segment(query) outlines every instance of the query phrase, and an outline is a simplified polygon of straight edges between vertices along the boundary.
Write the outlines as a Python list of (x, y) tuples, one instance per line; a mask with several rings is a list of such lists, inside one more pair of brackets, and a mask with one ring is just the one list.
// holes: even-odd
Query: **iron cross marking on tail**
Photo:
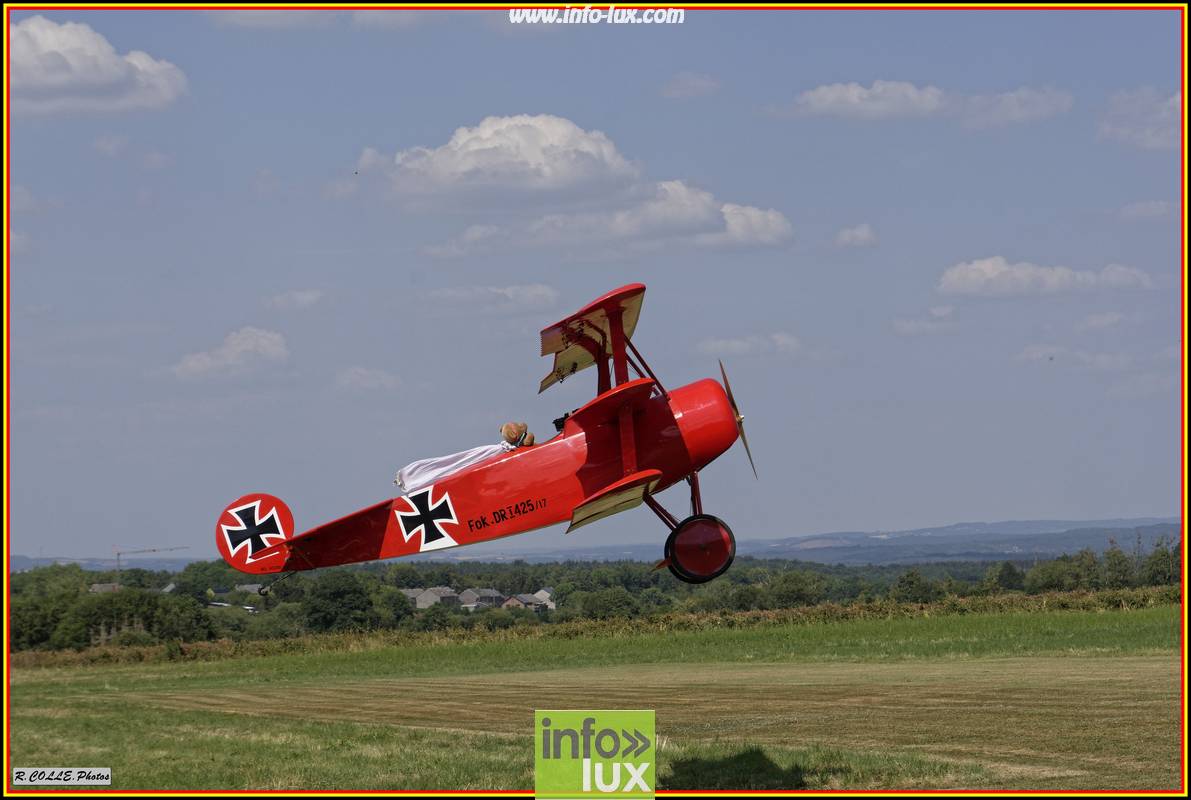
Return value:
[(223, 530), (227, 539), (229, 551), (234, 554), (243, 544), (248, 543), (250, 558), (259, 551), (269, 546), (266, 537), (285, 539), (285, 534), (280, 528), (276, 512), (272, 511), (263, 519), (259, 519), (260, 501), (229, 511), (239, 521), (241, 527), (237, 528), (224, 525)]
[(422, 549), (440, 540), (449, 538), (439, 526), (439, 522), (457, 522), (449, 497), (446, 493), (436, 505), (431, 503), (431, 487), (424, 490), (407, 496), (406, 498), (415, 510), (396, 512), (406, 542), (415, 535), (420, 528), (423, 532)]

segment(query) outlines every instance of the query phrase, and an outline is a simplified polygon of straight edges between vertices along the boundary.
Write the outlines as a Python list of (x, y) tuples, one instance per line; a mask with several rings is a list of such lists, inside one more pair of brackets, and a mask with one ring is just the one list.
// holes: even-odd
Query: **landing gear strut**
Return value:
[(691, 488), (691, 515), (679, 522), (650, 495), (645, 495), (645, 502), (670, 529), (664, 550), (664, 558), (654, 568), (659, 569), (664, 566), (679, 580), (695, 584), (707, 582), (723, 574), (732, 564), (736, 550), (734, 535), (726, 523), (714, 516), (703, 513), (697, 473), (693, 473), (687, 478)]

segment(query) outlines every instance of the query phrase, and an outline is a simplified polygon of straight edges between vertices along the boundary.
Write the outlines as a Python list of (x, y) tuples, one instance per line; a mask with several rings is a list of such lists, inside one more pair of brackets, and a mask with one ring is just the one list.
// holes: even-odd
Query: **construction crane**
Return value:
[(116, 559), (116, 586), (120, 587), (121, 569), (121, 557), (125, 555), (174, 551), (188, 549), (186, 545), (177, 547), (161, 548), (152, 548), (122, 551), (114, 547)]

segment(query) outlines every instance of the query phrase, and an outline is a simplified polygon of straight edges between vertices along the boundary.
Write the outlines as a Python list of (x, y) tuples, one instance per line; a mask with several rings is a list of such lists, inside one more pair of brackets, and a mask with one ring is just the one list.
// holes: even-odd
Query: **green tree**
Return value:
[(414, 605), (399, 589), (388, 585), (381, 585), (375, 589), (371, 596), (371, 600), (378, 626), (384, 628), (394, 628), (399, 626), (402, 621), (413, 613)]
[(207, 599), (207, 591), (211, 589), (213, 593), (231, 590), (236, 584), (245, 582), (245, 576), (221, 560), (217, 561), (191, 562), (175, 577), (176, 593), (189, 595), (202, 602)]
[(1070, 591), (1079, 587), (1080, 577), (1070, 557), (1065, 556), (1057, 559), (1036, 564), (1027, 571), (1025, 579), (1025, 589), (1030, 595), (1049, 591)]
[(655, 586), (650, 586), (639, 593), (639, 603), (643, 609), (658, 610), (668, 608), (672, 603), (672, 598), (659, 588)]
[(770, 583), (769, 592), (772, 603), (775, 607), (784, 608), (800, 606), (815, 605), (823, 600), (826, 592), (824, 579), (820, 575), (804, 570), (790, 570), (782, 573)]
[(1025, 574), (1009, 561), (1003, 561), (991, 566), (987, 571), (983, 583), (984, 587), (989, 591), (997, 592), (1002, 591), (1018, 591), (1024, 589), (1025, 583)]
[(62, 617), (55, 628), (49, 640), (49, 646), (54, 649), (71, 649), (82, 650), (91, 644), (91, 635), (89, 625), (82, 614), (73, 613), (74, 609)]
[(339, 570), (321, 576), (306, 592), (301, 602), (306, 616), (306, 622), (310, 630), (318, 632), (333, 631), (364, 630), (374, 627), (376, 621), (371, 600), (361, 580), (351, 572)]
[(444, 604), (440, 602), (429, 607), (412, 616), (410, 625), (411, 629), (418, 631), (443, 631), (453, 626), (453, 616)]
[(890, 597), (898, 602), (921, 603), (931, 602), (940, 596), (940, 589), (937, 584), (924, 577), (918, 569), (911, 569), (900, 575), (890, 591)]
[(1094, 551), (1089, 548), (1085, 548), (1073, 557), (1072, 563), (1077, 582), (1077, 588), (1091, 591), (1101, 588), (1103, 584), (1103, 578), (1101, 566)]
[(10, 609), (9, 621), (11, 646), (15, 650), (29, 649), (47, 646), (56, 628), (64, 616), (81, 595), (60, 593), (55, 595), (45, 596), (23, 595), (14, 597)]
[(1181, 577), (1181, 556), (1178, 542), (1171, 542), (1163, 538), (1156, 541), (1151, 552), (1142, 563), (1139, 576), (1142, 582), (1147, 585), (1166, 585), (1178, 583)]
[(29, 571), (10, 575), (8, 586), (12, 596), (46, 597), (62, 595), (77, 596), (86, 593), (89, 584), (97, 582), (94, 573), (88, 573), (76, 564), (39, 567)]
[(640, 607), (637, 601), (624, 587), (615, 586), (610, 588), (598, 590), (590, 593), (583, 597), (583, 610), (584, 616), (595, 619), (608, 619), (618, 617), (634, 617), (640, 613)]
[(1103, 572), (1103, 586), (1112, 589), (1126, 588), (1135, 585), (1136, 578), (1134, 561), (1118, 547), (1114, 540), (1109, 549), (1104, 553)]
[(190, 596), (161, 595), (158, 599), (151, 623), (151, 631), (158, 638), (188, 642), (206, 640), (212, 638), (213, 630), (210, 619), (204, 607)]
[(384, 572), (384, 582), (396, 588), (426, 588), (425, 584), (418, 569), (413, 564), (400, 562), (387, 565)]
[(247, 623), (246, 632), (250, 638), (259, 639), (286, 638), (300, 636), (307, 632), (305, 613), (300, 603), (279, 603), (272, 611), (251, 616)]

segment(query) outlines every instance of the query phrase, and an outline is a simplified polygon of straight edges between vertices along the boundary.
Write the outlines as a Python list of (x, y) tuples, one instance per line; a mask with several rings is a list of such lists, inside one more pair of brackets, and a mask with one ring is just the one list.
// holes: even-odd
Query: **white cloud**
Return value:
[(1136, 268), (1113, 264), (1105, 267), (1099, 271), (1077, 270), (1062, 266), (1040, 266), (1028, 262), (1010, 263), (1003, 257), (996, 256), (958, 264), (947, 269), (941, 277), (937, 289), (944, 294), (956, 294), (997, 296), (1054, 293), (1077, 290), (1125, 288), (1148, 288), (1153, 284), (1147, 273)]
[(284, 337), (280, 333), (251, 327), (244, 327), (227, 335), (222, 344), (211, 350), (187, 355), (171, 368), (179, 379), (196, 379), (209, 377), (222, 373), (228, 374), (241, 372), (255, 365), (272, 362), (284, 362), (289, 356)]
[[(408, 198), (450, 193), (452, 200), (498, 211), (513, 222), (476, 221), (451, 240), (422, 247), (422, 253), (437, 258), (456, 258), (510, 248), (570, 247), (587, 244), (583, 257), (617, 257), (624, 252), (650, 250), (667, 243), (703, 247), (781, 246), (793, 237), (793, 226), (779, 210), (719, 201), (711, 193), (680, 180), (645, 182), (638, 179), (638, 170), (603, 132), (585, 130), (566, 119), (550, 115), (487, 117), (476, 126), (458, 128), (447, 143), (436, 148), (415, 147), (389, 158), (373, 148), (364, 148), (357, 162), (358, 173), (382, 173)], [(564, 190), (582, 201), (583, 211), (566, 210), (540, 214), (541, 197), (528, 199), (529, 193), (548, 194), (555, 201)]]
[(681, 181), (663, 181), (648, 187), (638, 187), (638, 194), (646, 194), (628, 207), (603, 212), (561, 213), (544, 215), (518, 230), (489, 225), (471, 226), (463, 235), (444, 244), (425, 248), (427, 254), (439, 257), (453, 257), (489, 251), (498, 246), (552, 247), (579, 245), (624, 245), (632, 247), (652, 247), (664, 242), (709, 247), (741, 247), (778, 246), (792, 238), (792, 225), (779, 211), (718, 202), (711, 193), (688, 185)]
[(713, 93), (719, 89), (721, 84), (719, 80), (709, 75), (686, 71), (682, 71), (673, 76), (663, 87), (661, 91), (662, 96), (671, 99), (687, 99), (707, 95)]
[(1141, 201), (1128, 204), (1121, 208), (1119, 214), (1122, 219), (1138, 219), (1164, 217), (1170, 212), (1169, 202), (1154, 200), (1152, 201)]
[(386, 173), (399, 191), (419, 192), (467, 191), (479, 188), (517, 189), (541, 191), (556, 190), (609, 182), (622, 182), (636, 177), (637, 169), (623, 158), (609, 138), (599, 130), (586, 131), (567, 119), (543, 114), (484, 118), (476, 127), (459, 127), (447, 143), (436, 148), (416, 147), (401, 151), (391, 160), (372, 148), (365, 149), (357, 163), (360, 172), (380, 170)]
[(86, 24), (70, 22), (59, 24), (38, 15), (9, 25), (11, 99), (13, 111), (34, 114), (77, 112), (108, 112), (160, 108), (171, 104), (187, 89), (185, 74), (175, 65), (138, 50), (119, 55), (107, 39)]
[(1054, 363), (1062, 365), (1071, 365), (1099, 371), (1118, 371), (1126, 369), (1132, 364), (1132, 360), (1128, 355), (1113, 353), (1094, 353), (1081, 350), (1075, 350), (1062, 346), (1034, 344), (1025, 347), (1017, 356), (1017, 360), (1035, 363)]
[(366, 146), (357, 160), (357, 172), (369, 172), (382, 171), (389, 169), (393, 166), (393, 157), (386, 156), (374, 148)]
[(690, 186), (681, 181), (664, 181), (653, 186), (650, 196), (627, 208), (609, 212), (570, 214), (551, 214), (537, 220), (529, 226), (529, 232), (534, 240), (541, 243), (566, 243), (631, 239), (694, 233), (715, 225), (722, 217), (713, 197), (709, 192)]
[(909, 336), (938, 333), (950, 329), (952, 325), (950, 320), (954, 312), (953, 306), (937, 306), (929, 309), (928, 318), (922, 319), (895, 319), (892, 324), (893, 329), (898, 335)]
[(681, 181), (665, 181), (654, 184), (652, 196), (630, 207), (606, 213), (557, 214), (544, 217), (531, 224), (529, 231), (533, 239), (540, 243), (573, 243), (684, 238), (700, 245), (769, 245), (782, 243), (792, 237), (792, 226), (780, 212), (727, 203), (719, 204), (711, 193), (688, 185)]
[(491, 250), (500, 243), (507, 243), (509, 232), (495, 225), (478, 224), (470, 226), (459, 236), (441, 245), (430, 245), (423, 248), (424, 253), (436, 258), (455, 258)]
[(340, 390), (357, 391), (387, 390), (395, 388), (399, 382), (397, 378), (384, 370), (367, 368), (360, 366), (355, 366), (342, 370), (336, 377), (335, 384)]
[(974, 95), (958, 100), (958, 111), (965, 125), (975, 128), (997, 127), (1011, 124), (1029, 122), (1065, 113), (1071, 110), (1074, 103), (1073, 98), (1069, 93), (1050, 88), (1039, 89), (1022, 87), (1013, 91), (990, 95)]
[(911, 116), (926, 116), (942, 112), (944, 105), (944, 92), (935, 86), (919, 87), (909, 82), (876, 80), (869, 88), (855, 82), (824, 85), (801, 93), (794, 102), (794, 114), (813, 116), (831, 116), (873, 120)]
[(559, 298), (559, 292), (553, 287), (542, 284), (499, 286), (466, 286), (437, 289), (427, 293), (430, 299), (459, 307), (466, 310), (494, 313), (517, 313), (544, 310), (555, 306)]
[(1068, 112), (1073, 107), (1073, 98), (1069, 93), (1052, 88), (1023, 87), (1003, 93), (983, 95), (970, 95), (958, 92), (947, 92), (933, 85), (920, 86), (904, 81), (875, 80), (868, 88), (856, 82), (823, 85), (800, 93), (789, 111), (798, 116), (822, 116), (868, 120), (878, 120), (913, 117), (951, 116), (970, 128), (986, 128), (1033, 121)]
[(93, 143), (93, 146), (96, 151), (107, 157), (114, 157), (120, 154), (126, 147), (128, 143), (128, 139), (123, 136), (111, 135), (99, 136)]
[(1108, 108), (1100, 123), (1099, 132), (1102, 138), (1114, 140), (1145, 149), (1173, 149), (1179, 141), (1181, 114), (1181, 98), (1177, 92), (1167, 97), (1150, 87), (1115, 93), (1110, 99)]
[(756, 207), (725, 203), (720, 210), (724, 224), (724, 230), (698, 234), (695, 240), (697, 244), (708, 246), (778, 246), (793, 239), (793, 227), (785, 216), (775, 209), (761, 209)]
[(871, 247), (877, 244), (877, 236), (871, 225), (867, 223), (862, 224), (840, 230), (835, 237), (835, 244), (839, 247)]
[(306, 289), (302, 290), (293, 290), (271, 296), (264, 301), (267, 308), (278, 310), (301, 310), (309, 308), (318, 303), (324, 295), (323, 291), (315, 289)]
[(1121, 322), (1124, 318), (1123, 313), (1113, 311), (1085, 316), (1077, 326), (1077, 330), (1081, 331), (1096, 330), (1103, 329), (1115, 326)]
[(804, 351), (804, 347), (797, 337), (785, 332), (774, 332), (735, 338), (711, 338), (700, 341), (697, 346), (697, 350), (704, 355), (719, 357), (757, 355), (773, 355), (792, 356), (799, 355)]
[(323, 27), (332, 23), (338, 17), (338, 12), (310, 10), (281, 10), (272, 10), (208, 11), (208, 15), (219, 25), (230, 27), (279, 30)]

